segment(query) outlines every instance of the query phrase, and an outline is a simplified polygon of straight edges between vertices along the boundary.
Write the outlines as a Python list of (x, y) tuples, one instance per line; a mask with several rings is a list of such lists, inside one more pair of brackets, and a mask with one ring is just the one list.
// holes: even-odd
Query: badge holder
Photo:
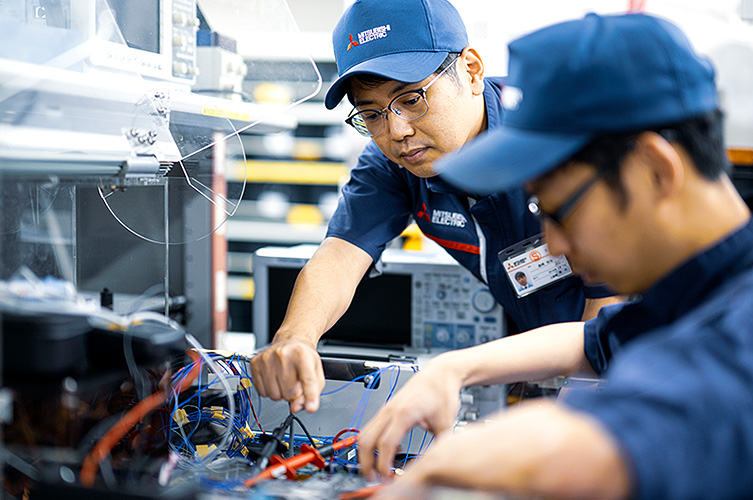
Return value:
[(543, 233), (526, 239), (499, 252), (498, 256), (518, 297), (521, 298), (531, 294), (546, 286), (572, 275), (572, 270), (565, 256), (552, 256), (548, 249), (548, 245), (544, 242)]

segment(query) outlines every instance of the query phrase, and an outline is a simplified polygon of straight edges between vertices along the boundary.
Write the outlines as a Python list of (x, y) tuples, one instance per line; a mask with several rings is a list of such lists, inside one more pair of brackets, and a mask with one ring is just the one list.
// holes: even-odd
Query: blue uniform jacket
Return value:
[[(499, 251), (541, 232), (539, 223), (526, 207), (527, 197), (522, 188), (482, 198), (457, 190), (438, 177), (422, 179), (387, 159), (372, 140), (365, 148), (351, 172), (351, 180), (344, 186), (338, 207), (329, 224), (327, 235), (343, 239), (366, 251), (376, 262), (388, 243), (398, 236), (413, 218), (425, 235), (439, 244), (461, 264), (489, 286), (492, 293), (514, 323), (510, 329), (522, 331), (551, 323), (578, 320), (582, 317), (585, 297), (604, 297), (612, 293), (602, 287), (586, 287), (578, 277), (571, 277), (555, 283), (524, 298), (518, 298), (497, 257)], [(489, 130), (501, 122), (500, 85), (497, 80), (486, 78), (484, 93)]]
[(753, 498), (753, 287), (753, 223), (749, 223), (722, 241), (686, 262), (656, 283), (635, 302), (602, 308), (597, 318), (585, 323), (585, 352), (593, 368), (609, 380), (600, 391), (574, 390), (565, 397), (565, 404), (590, 414), (600, 421), (616, 438), (632, 468), (637, 499), (732, 499)]

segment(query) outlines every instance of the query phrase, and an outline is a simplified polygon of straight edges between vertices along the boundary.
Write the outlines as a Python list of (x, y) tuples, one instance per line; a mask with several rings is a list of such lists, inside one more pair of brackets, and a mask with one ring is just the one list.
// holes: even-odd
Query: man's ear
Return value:
[(649, 180), (657, 197), (664, 198), (674, 196), (682, 188), (685, 181), (685, 172), (683, 160), (677, 150), (666, 140), (657, 133), (653, 132), (644, 132), (637, 139), (637, 150), (641, 158), (649, 169)]
[(465, 68), (470, 79), (471, 89), (475, 95), (479, 95), (483, 94), (484, 84), (483, 85), (484, 67), (483, 62), (476, 49), (469, 46), (463, 50), (460, 56), (464, 62)]

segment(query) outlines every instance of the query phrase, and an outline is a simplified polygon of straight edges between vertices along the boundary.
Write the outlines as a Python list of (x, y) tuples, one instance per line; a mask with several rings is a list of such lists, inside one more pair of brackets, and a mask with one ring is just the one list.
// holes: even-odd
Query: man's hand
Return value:
[(261, 396), (276, 400), (284, 399), (290, 403), (291, 412), (297, 412), (305, 408), (309, 412), (314, 412), (319, 408), (320, 396), (325, 384), (321, 360), (314, 345), (298, 339), (286, 339), (273, 342), (270, 346), (252, 358), (250, 364), (254, 387)]
[(417, 492), (437, 486), (494, 492), (505, 492), (517, 498), (566, 498), (621, 499), (630, 497), (632, 476), (621, 447), (610, 432), (596, 418), (551, 401), (542, 399), (521, 403), (492, 416), (483, 423), (470, 424), (462, 433), (445, 433), (439, 437), (413, 467), (387, 488), (381, 490), (375, 499), (381, 500), (406, 498), (406, 492)]
[[(401, 439), (413, 425), (419, 425), (436, 435), (450, 428), (456, 416), (459, 407), (460, 377), (443, 365), (441, 356), (436, 358), (410, 380), (396, 396), (384, 406), (370, 422), (364, 427), (359, 435), (359, 458), (363, 474), (372, 481), (375, 477), (375, 469), (385, 478), (389, 477), (394, 457)], [(375, 463), (375, 452), (379, 453)]]

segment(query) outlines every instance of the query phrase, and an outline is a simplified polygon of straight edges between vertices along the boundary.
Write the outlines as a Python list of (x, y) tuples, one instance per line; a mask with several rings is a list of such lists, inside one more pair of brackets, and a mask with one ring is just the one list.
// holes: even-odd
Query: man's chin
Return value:
[(404, 165), (399, 165), (404, 168), (410, 172), (417, 177), (422, 178), (429, 178), (434, 177), (438, 175), (431, 167), (423, 168), (417, 168), (413, 167), (409, 168)]
[(577, 273), (577, 274), (585, 284), (592, 285), (597, 285), (604, 284), (604, 281), (599, 279), (593, 272), (589, 271), (581, 271)]
[(438, 175), (433, 168), (433, 161), (427, 161), (421, 162), (417, 164), (412, 164), (405, 162), (393, 160), (396, 163), (414, 175), (421, 178), (429, 178)]
[(615, 292), (620, 294), (625, 292), (619, 289), (620, 287), (614, 285), (610, 283), (605, 279), (594, 273), (586, 271), (577, 273), (577, 274), (586, 286), (606, 286)]

